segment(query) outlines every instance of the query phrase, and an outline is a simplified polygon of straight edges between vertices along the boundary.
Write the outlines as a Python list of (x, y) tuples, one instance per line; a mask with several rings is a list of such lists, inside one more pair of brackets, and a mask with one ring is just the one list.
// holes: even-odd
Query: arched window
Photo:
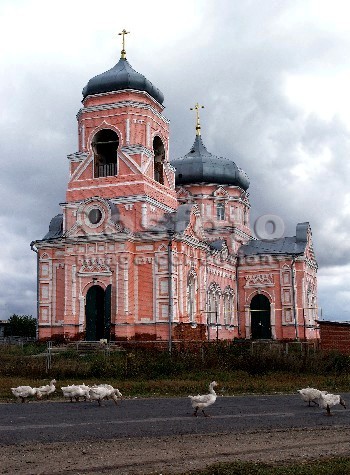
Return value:
[(164, 172), (163, 168), (165, 159), (165, 150), (164, 145), (160, 137), (156, 136), (153, 141), (154, 163), (154, 179), (161, 184), (164, 184)]
[(308, 285), (306, 297), (307, 307), (304, 313), (306, 321), (306, 324), (313, 325), (316, 318), (317, 318), (316, 311), (316, 299), (314, 293), (310, 284)]
[(247, 225), (248, 221), (248, 214), (246, 209), (244, 209), (244, 213), (243, 222), (244, 225)]
[(233, 325), (234, 323), (234, 294), (233, 289), (228, 286), (225, 290), (223, 295), (224, 311), (224, 324), (227, 325)]
[(220, 320), (220, 304), (221, 290), (218, 284), (212, 283), (209, 288), (207, 295), (207, 320), (208, 324), (219, 324)]
[(217, 304), (216, 300), (215, 295), (213, 292), (209, 292), (208, 305), (208, 318), (207, 320), (209, 324), (213, 323), (216, 319), (217, 315)]
[(92, 142), (92, 146), (94, 154), (94, 177), (99, 177), (114, 176), (118, 174), (117, 166), (118, 162), (117, 157), (117, 151), (119, 144), (119, 138), (116, 132), (110, 129), (102, 129), (95, 135)]
[(217, 203), (217, 220), (225, 220), (225, 203), (222, 201), (221, 201)]
[(189, 320), (190, 322), (194, 322), (197, 309), (196, 294), (197, 296), (196, 287), (196, 281), (197, 281), (195, 272), (191, 271), (188, 276), (187, 293), (187, 309)]

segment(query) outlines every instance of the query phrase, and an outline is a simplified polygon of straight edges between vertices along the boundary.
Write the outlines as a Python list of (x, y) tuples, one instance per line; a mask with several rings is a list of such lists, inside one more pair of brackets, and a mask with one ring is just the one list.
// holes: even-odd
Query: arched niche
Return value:
[(97, 132), (94, 137), (92, 142), (92, 146), (94, 154), (94, 177), (99, 177), (114, 176), (118, 174), (118, 166), (117, 151), (119, 144), (119, 138), (117, 133), (110, 129), (102, 129)]

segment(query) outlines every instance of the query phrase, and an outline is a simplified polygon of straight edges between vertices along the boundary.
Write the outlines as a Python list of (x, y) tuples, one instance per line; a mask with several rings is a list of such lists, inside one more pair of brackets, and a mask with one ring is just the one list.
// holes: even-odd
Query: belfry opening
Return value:
[(118, 165), (118, 154), (117, 152), (119, 144), (119, 138), (116, 132), (110, 129), (102, 129), (93, 137), (92, 148), (94, 153), (95, 177), (99, 177), (114, 176), (118, 174), (117, 163)]
[(161, 184), (164, 184), (163, 169), (165, 158), (165, 150), (164, 145), (162, 141), (159, 136), (156, 136), (153, 141), (154, 164), (154, 179)]

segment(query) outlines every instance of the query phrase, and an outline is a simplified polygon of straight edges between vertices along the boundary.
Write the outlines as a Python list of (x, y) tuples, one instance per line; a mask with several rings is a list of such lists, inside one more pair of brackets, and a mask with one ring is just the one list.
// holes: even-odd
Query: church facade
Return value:
[(163, 94), (149, 81), (130, 66), (123, 48), (120, 60), (112, 69), (91, 79), (83, 90), (83, 105), (78, 114), (79, 150), (68, 156), (70, 176), (61, 214), (54, 217), (44, 238), (30, 243), (37, 255), (38, 267), (38, 330), (40, 340), (61, 337), (94, 341), (102, 339), (193, 340), (235, 339), (310, 340), (317, 339), (317, 269), (309, 223), (297, 223), (295, 236), (261, 241), (253, 237), (250, 226), (249, 178), (231, 159), (214, 156), (206, 149), (201, 136), (198, 103), (195, 107), (197, 115), (195, 141), (189, 152), (182, 157), (171, 161), (169, 155), (169, 121), (164, 115)]

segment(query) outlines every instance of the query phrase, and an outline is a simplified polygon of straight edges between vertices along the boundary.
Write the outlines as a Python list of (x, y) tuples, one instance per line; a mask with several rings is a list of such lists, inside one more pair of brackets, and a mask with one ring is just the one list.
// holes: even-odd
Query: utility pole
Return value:
[(171, 355), (172, 351), (172, 334), (173, 312), (173, 268), (172, 253), (173, 233), (169, 231), (168, 254), (168, 288), (169, 298), (168, 303), (169, 325), (169, 333), (168, 350)]

